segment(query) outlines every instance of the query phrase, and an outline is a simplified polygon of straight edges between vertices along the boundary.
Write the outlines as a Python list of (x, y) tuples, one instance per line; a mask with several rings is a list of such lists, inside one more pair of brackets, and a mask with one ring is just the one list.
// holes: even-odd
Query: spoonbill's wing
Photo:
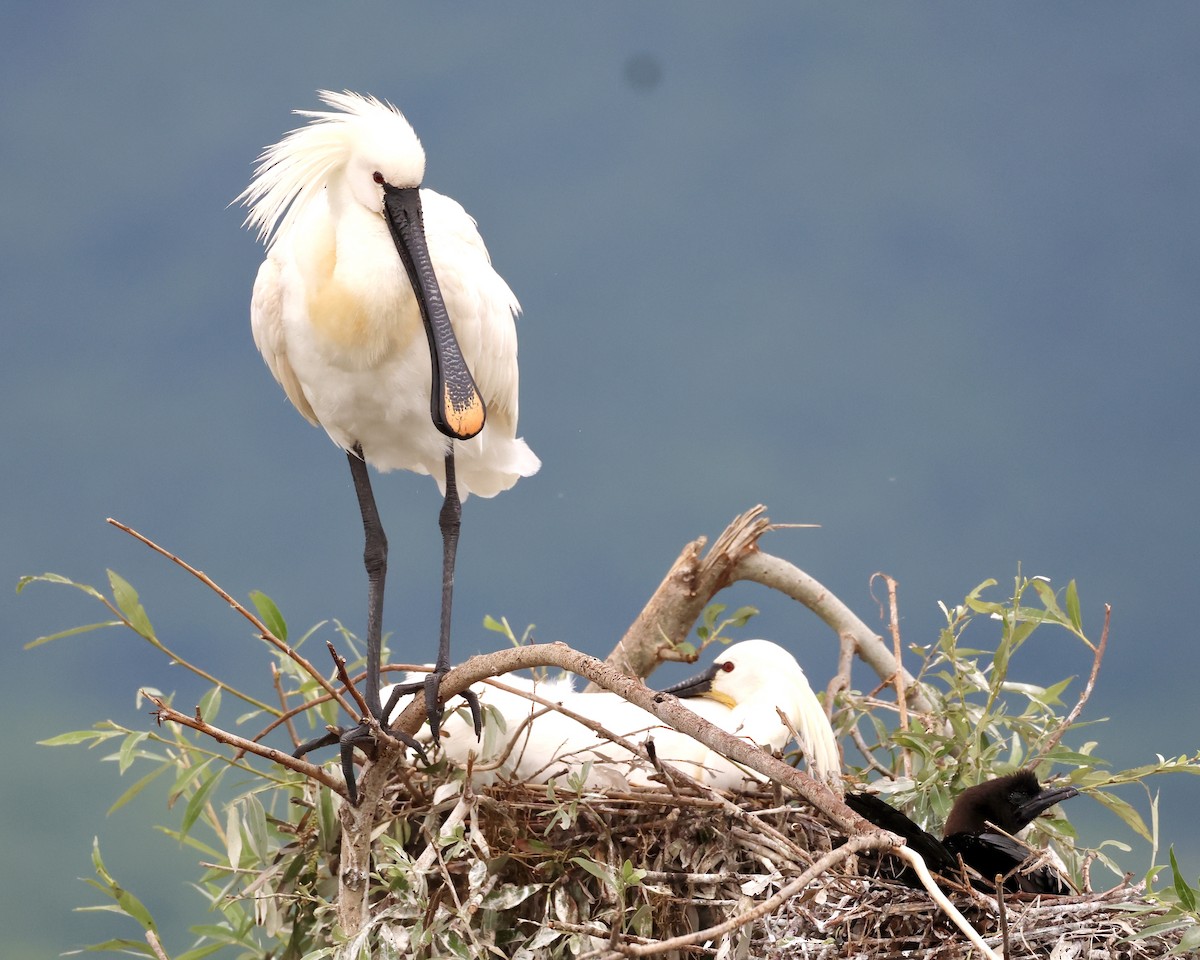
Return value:
[(319, 422), (288, 360), (283, 319), (283, 286), (281, 269), (273, 255), (269, 254), (258, 271), (251, 298), (251, 324), (254, 341), (272, 374), (296, 409), (315, 427)]

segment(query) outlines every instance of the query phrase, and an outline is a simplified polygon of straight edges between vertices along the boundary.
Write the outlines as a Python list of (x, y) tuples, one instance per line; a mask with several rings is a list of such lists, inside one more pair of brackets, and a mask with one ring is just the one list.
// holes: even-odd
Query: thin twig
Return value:
[(1004, 960), (1011, 960), (1008, 923), (1004, 889), (1004, 877), (998, 874), (994, 878), (996, 893), (996, 899), (1000, 924), (1002, 949)]
[(175, 722), (204, 734), (220, 743), (235, 747), (244, 753), (252, 753), (291, 769), (323, 784), (345, 798), (346, 794), (345, 784), (331, 776), (322, 768), (284, 752), (255, 743), (207, 723), (198, 713), (191, 715), (176, 710), (157, 697), (146, 693), (147, 698), (157, 707), (156, 716), (159, 722)]
[(163, 948), (155, 931), (151, 929), (146, 931), (145, 938), (158, 960), (171, 960)]
[[(882, 638), (865, 623), (842, 601), (821, 583), (789, 562), (758, 549), (743, 554), (731, 572), (732, 579), (753, 581), (797, 600), (820, 618), (840, 637), (845, 634), (854, 638), (859, 658), (881, 678), (887, 679), (903, 668)], [(910, 707), (927, 712), (933, 709), (932, 701), (927, 697), (922, 684), (905, 671), (903, 675)]]
[(863, 757), (869, 769), (874, 769), (886, 779), (894, 780), (895, 776), (893, 772), (878, 761), (874, 756), (871, 749), (865, 741), (856, 723), (849, 730), (851, 738)]
[(293, 715), (288, 708), (287, 695), (282, 686), (282, 676), (276, 663), (270, 663), (273, 685), (280, 702), (281, 713), (277, 721), (285, 725), (294, 746), (298, 746), (302, 742), (293, 722)]
[[(250, 739), (254, 742), (258, 742), (282, 725), (299, 715), (335, 699), (332, 694), (321, 694), (305, 701), (298, 706), (290, 708), (273, 720)], [(381, 672), (428, 670), (428, 665), (398, 664), (386, 664), (381, 666)], [(365, 671), (351, 678), (351, 686), (356, 687), (365, 677)]]
[(1051, 736), (1030, 760), (1029, 767), (1033, 768), (1061, 739), (1064, 734), (1077, 719), (1093, 690), (1107, 645), (1111, 615), (1111, 605), (1106, 603), (1104, 622), (1100, 641), (1095, 651), (1091, 671), (1087, 682), (1076, 704)]
[(256, 616), (204, 573), (129, 526), (113, 518), (108, 518), (106, 522), (125, 532), (168, 560), (184, 569), (215, 593), (252, 624), (259, 636), (297, 664), (337, 701), (347, 714), (354, 715), (348, 704), (335, 690), (331, 683), (305, 658), (292, 647), (278, 637)]
[(846, 633), (839, 633), (839, 648), (838, 669), (827, 685), (826, 692), (825, 712), (828, 719), (832, 720), (835, 703), (839, 694), (850, 689), (852, 684), (852, 667), (857, 645), (853, 637)]
[[(876, 572), (871, 576), (872, 585), (876, 578), (884, 579), (888, 592), (888, 625), (893, 643), (893, 652), (898, 668), (889, 680), (895, 687), (899, 718), (899, 730), (908, 731), (908, 718), (905, 675), (900, 666), (902, 662), (902, 649), (898, 615), (898, 605), (896, 591), (896, 582), (894, 578), (881, 572)], [(905, 777), (912, 777), (912, 759), (908, 749), (903, 748), (901, 754)], [(881, 607), (880, 614), (882, 618), (883, 612)]]
[(339, 680), (343, 686), (353, 697), (359, 709), (358, 717), (366, 717), (370, 711), (356, 684), (352, 681), (347, 672), (345, 658), (340, 655), (332, 642), (326, 640), (326, 645), (333, 660)]

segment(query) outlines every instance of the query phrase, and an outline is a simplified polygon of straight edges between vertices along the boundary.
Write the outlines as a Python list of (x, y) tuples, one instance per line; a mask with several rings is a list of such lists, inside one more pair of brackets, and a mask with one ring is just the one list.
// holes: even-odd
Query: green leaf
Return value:
[(259, 861), (265, 861), (270, 857), (269, 839), (265, 811), (261, 803), (255, 795), (251, 794), (244, 799), (244, 822), (246, 827), (247, 837), (251, 844), (251, 848)]
[(224, 948), (225, 944), (221, 942), (215, 942), (185, 952), (185, 953), (176, 955), (174, 960), (200, 960)]
[(493, 890), (483, 897), (479, 909), (486, 910), (501, 911), (511, 909), (524, 901), (545, 887), (545, 883), (535, 883), (517, 886), (511, 885), (502, 886)]
[(169, 805), (173, 805), (189, 784), (198, 777), (214, 762), (211, 758), (193, 766), (180, 766), (175, 780), (169, 792)]
[(52, 634), (39, 637), (24, 644), (23, 649), (28, 650), (49, 642), (102, 628), (123, 626), (122, 621), (110, 620), (75, 627)]
[(752, 606), (742, 606), (736, 610), (728, 619), (728, 623), (732, 626), (737, 627), (745, 626), (749, 619), (755, 616), (759, 613), (758, 609)]
[(149, 734), (144, 731), (132, 733), (125, 738), (118, 753), (119, 772), (123, 774), (136, 758), (138, 746), (148, 738)]
[(1153, 843), (1153, 838), (1142, 818), (1133, 806), (1126, 801), (1106, 791), (1098, 790), (1091, 790), (1087, 794), (1119, 816), (1128, 826), (1148, 842)]
[(622, 864), (620, 880), (622, 884), (626, 888), (639, 885), (646, 875), (647, 871), (643, 869), (633, 867), (631, 861), (627, 859)]
[(1076, 631), (1082, 633), (1082, 615), (1076, 582), (1073, 578), (1068, 584), (1066, 588), (1065, 600), (1068, 618)]
[(653, 935), (653, 913), (649, 905), (643, 902), (635, 911), (629, 921), (629, 928), (635, 934), (642, 937), (649, 938)]
[(1196, 908), (1196, 900), (1195, 893), (1187, 883), (1180, 870), (1172, 846), (1169, 850), (1169, 861), (1172, 872), (1174, 888), (1181, 902), (1187, 911), (1194, 912)]
[[(76, 951), (71, 951), (63, 955), (73, 955), (84, 952), (111, 953), (118, 953), (122, 952), (145, 956), (153, 958), (155, 955), (146, 942), (118, 938), (87, 946)], [(88, 908), (75, 908), (79, 912), (87, 912)]]
[(569, 861), (574, 863), (602, 881), (611, 888), (616, 889), (616, 882), (611, 872), (606, 865), (594, 861), (583, 857), (574, 857)]
[(155, 640), (154, 632), (145, 611), (139, 600), (136, 590), (119, 575), (110, 569), (107, 573), (112, 588), (114, 601), (131, 628), (145, 639)]
[[(153, 830), (162, 833), (179, 843), (181, 847), (185, 845), (199, 852), (204, 859), (211, 861), (218, 860), (221, 855), (219, 851), (192, 836), (186, 836), (177, 831), (173, 830), (161, 825), (154, 825)], [(226, 909), (231, 909), (227, 905)]]
[[(93, 840), (92, 862), (97, 875), (102, 879), (105, 892), (114, 900), (121, 911), (135, 920), (146, 930), (157, 929), (149, 912), (137, 897), (122, 888), (109, 873), (105, 867), (101, 857), (97, 836)], [(101, 886), (90, 881), (93, 886)]]
[(94, 836), (93, 841), (92, 856), (91, 856), (93, 867), (98, 876), (109, 885), (113, 883), (112, 877), (108, 873), (104, 865), (100, 851), (98, 840), (98, 836)]
[(275, 637), (282, 641), (287, 642), (287, 625), (280, 611), (272, 599), (260, 591), (250, 591), (249, 597), (255, 608), (259, 618)]
[(92, 746), (110, 739), (124, 735), (124, 731), (110, 730), (81, 730), (64, 733), (41, 741), (37, 741), (38, 745), (51, 746), (72, 745), (88, 741), (94, 741)]
[(1177, 947), (1172, 950), (1173, 954), (1184, 956), (1194, 956), (1196, 951), (1200, 949), (1200, 927), (1191, 924), (1185, 931)]
[(18, 580), (16, 591), (19, 595), (30, 583), (41, 582), (71, 586), (82, 591), (103, 602), (105, 598), (100, 591), (89, 585), (78, 583), (64, 576), (52, 573), (47, 573), (40, 575), (25, 575)]
[(210, 776), (202, 781), (188, 803), (183, 816), (180, 827), (180, 834), (186, 836), (191, 827), (202, 812), (209, 796), (222, 777), (224, 772), (229, 767), (222, 767)]
[(1035, 578), (1029, 581), (1043, 603), (1046, 612), (1056, 621), (1062, 623), (1069, 622), (1059, 606), (1055, 592), (1051, 584), (1041, 579)]
[(140, 924), (146, 930), (155, 930), (156, 926), (151, 914), (138, 898), (128, 891), (118, 888), (117, 897), (117, 902), (125, 913)]
[(213, 723), (219, 712), (221, 701), (221, 688), (218, 686), (210, 689), (201, 699), (198, 708), (201, 717), (208, 723)]
[(164, 763), (153, 769), (148, 773), (144, 775), (122, 793), (120, 797), (107, 809), (107, 816), (119, 809), (136, 796), (152, 781), (170, 768), (169, 763)]

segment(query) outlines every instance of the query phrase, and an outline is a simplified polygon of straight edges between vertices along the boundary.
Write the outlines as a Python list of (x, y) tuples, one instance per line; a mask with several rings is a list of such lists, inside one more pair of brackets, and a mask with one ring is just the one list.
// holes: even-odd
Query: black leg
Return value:
[[(440, 695), (440, 682), (450, 668), (450, 642), (455, 562), (461, 522), (461, 502), (457, 490), (454, 451), (451, 443), (445, 457), (445, 498), (438, 518), (443, 541), (443, 570), (440, 626), (438, 655), (433, 671), (427, 676), (424, 686), (428, 719), (435, 739), (439, 736), (442, 707)], [(477, 740), (481, 734), (481, 714), (478, 698), (469, 690), (462, 693), (470, 708)]]
[[(367, 674), (364, 698), (370, 713), (388, 733), (387, 715), (380, 702), (382, 639), (382, 615), (387, 563), (387, 541), (372, 492), (367, 466), (359, 444), (347, 454), (364, 527), (364, 564), (368, 579), (368, 611), (366, 641)], [(358, 798), (353, 752), (356, 745), (370, 756), (374, 756), (374, 738), (370, 728), (365, 722), (349, 729), (333, 728), (323, 736), (299, 745), (293, 755), (300, 758), (312, 750), (337, 743), (340, 747), (341, 761), (350, 802), (357, 806)], [(428, 763), (424, 750), (416, 740), (401, 734), (398, 738), (411, 747)]]
[(380, 701), (382, 615), (387, 562), (387, 541), (372, 492), (367, 466), (360, 445), (347, 453), (362, 518), (365, 536), (364, 563), (368, 579), (367, 657), (366, 661), (367, 671), (364, 698), (373, 717), (386, 727), (386, 719)]
[[(455, 560), (461, 520), (461, 502), (457, 491), (453, 447), (445, 454), (446, 492), (439, 520), (443, 541), (443, 585), (438, 657), (433, 670), (424, 681), (396, 686), (385, 707), (380, 701), (382, 638), (382, 616), (387, 560), (387, 541), (374, 499), (367, 467), (359, 444), (347, 455), (364, 526), (364, 564), (368, 578), (367, 665), (364, 699), (371, 714), (384, 730), (410, 747), (428, 764), (427, 756), (418, 741), (407, 735), (391, 731), (388, 720), (402, 695), (424, 689), (428, 719), (435, 739), (439, 736), (442, 711), (439, 684), (450, 668), (450, 633)], [(364, 722), (350, 729), (332, 728), (324, 735), (299, 746), (293, 755), (300, 758), (314, 749), (339, 743), (349, 802), (357, 806), (358, 797), (352, 751), (357, 747), (374, 757), (374, 740), (369, 726)], [(481, 711), (478, 698), (472, 691), (462, 693), (469, 706), (477, 739), (481, 734)]]

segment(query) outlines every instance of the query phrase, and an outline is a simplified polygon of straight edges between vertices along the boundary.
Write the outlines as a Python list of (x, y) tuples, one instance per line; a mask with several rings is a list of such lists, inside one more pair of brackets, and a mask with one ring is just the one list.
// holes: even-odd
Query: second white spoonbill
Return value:
[[(660, 786), (650, 763), (562, 712), (547, 708), (522, 694), (529, 693), (602, 726), (605, 730), (637, 745), (652, 737), (657, 757), (701, 782), (718, 789), (736, 789), (761, 776), (733, 762), (614, 693), (574, 691), (569, 678), (538, 682), (510, 673), (496, 679), (513, 692), (482, 683), (475, 686), (485, 718), (482, 742), (477, 742), (472, 726), (461, 711), (446, 716), (439, 744), (447, 757), (461, 767), (472, 753), (477, 783), (499, 778), (539, 783), (578, 775), (588, 788), (620, 788), (630, 786)], [(700, 675), (665, 690), (683, 698), (684, 705), (722, 729), (772, 752), (781, 749), (797, 735), (811, 774), (840, 790), (840, 759), (837, 743), (825, 713), (794, 656), (775, 642), (750, 639), (730, 646)]]
[[(317, 95), (332, 111), (295, 111), (310, 120), (262, 153), (252, 183), (238, 198), (249, 206), (248, 223), (269, 246), (254, 286), (251, 307), (253, 338), (271, 371), (296, 409), (346, 450), (363, 523), (368, 590), (366, 703), (381, 723), (386, 715), (379, 699), (380, 653), (387, 543), (372, 494), (367, 463), (382, 471), (404, 469), (433, 476), (444, 496), (439, 522), (443, 540), (441, 620), (437, 661), (423, 686), (430, 723), (436, 733), (441, 715), (439, 683), (448, 669), (453, 579), (462, 501), (471, 493), (490, 498), (537, 471), (541, 462), (516, 434), (518, 409), (517, 300), (493, 267), (474, 221), (456, 201), (423, 187), (425, 152), (408, 122), (396, 108), (371, 96), (323, 91)], [(340, 741), (350, 798), (356, 800), (351, 750), (370, 741), (370, 729), (364, 724), (305, 743), (298, 753)]]

